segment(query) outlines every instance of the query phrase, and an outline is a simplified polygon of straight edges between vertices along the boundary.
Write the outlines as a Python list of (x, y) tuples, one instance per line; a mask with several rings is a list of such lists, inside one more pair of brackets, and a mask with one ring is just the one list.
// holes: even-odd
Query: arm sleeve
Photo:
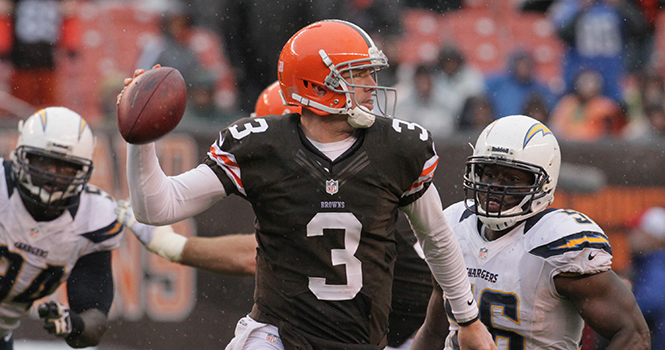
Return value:
[(88, 254), (79, 258), (67, 282), (67, 292), (70, 309), (79, 314), (90, 309), (97, 309), (108, 315), (113, 300), (114, 292), (114, 284), (112, 274), (111, 251), (105, 251)]
[(418, 238), (422, 247), (428, 264), (436, 281), (442, 288), (451, 305), (453, 313), (458, 322), (463, 323), (474, 319), (478, 314), (478, 307), (473, 297), (461, 249), (453, 231), (448, 224), (444, 216), (441, 201), (435, 186), (430, 186), (420, 199), (400, 209), (406, 213), (414, 232)]
[(156, 154), (154, 143), (144, 145), (136, 145), (128, 144), (127, 153), (127, 174), (132, 205), (136, 219), (143, 223), (153, 225), (165, 225), (174, 223), (202, 212), (219, 200), (226, 197), (226, 192), (218, 177), (209, 166), (203, 164), (189, 171), (176, 176), (166, 176), (160, 167)]

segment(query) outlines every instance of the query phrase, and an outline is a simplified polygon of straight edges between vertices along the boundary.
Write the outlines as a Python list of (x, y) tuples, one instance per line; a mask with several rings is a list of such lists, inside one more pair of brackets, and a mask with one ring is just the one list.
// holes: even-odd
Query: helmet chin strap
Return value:
[[(346, 114), (348, 114), (347, 122), (354, 128), (367, 128), (372, 126), (375, 120), (375, 117), (366, 107), (359, 105), (354, 93), (349, 93), (345, 93), (346, 99)], [(344, 90), (352, 91), (343, 79), (340, 84)], [(353, 105), (353, 101), (354, 99), (357, 107), (352, 107)]]
[(357, 106), (354, 108), (349, 110), (347, 120), (350, 125), (355, 128), (367, 128), (373, 125), (376, 117), (372, 114), (367, 112), (365, 107), (361, 106)]
[[(534, 215), (538, 212), (532, 212), (527, 214), (516, 216), (505, 216), (499, 217), (485, 216), (487, 212), (479, 204), (478, 209), (479, 215), (478, 217), (480, 221), (494, 231), (501, 231), (513, 227), (519, 219), (521, 221)], [(532, 195), (526, 195), (520, 203), (502, 212), (505, 215), (511, 215), (520, 211), (525, 204), (531, 200)], [(476, 202), (479, 203), (478, 199)]]
[(494, 231), (501, 231), (514, 226), (517, 220), (517, 217), (505, 218), (486, 217), (482, 216), (478, 216), (478, 219), (485, 225)]

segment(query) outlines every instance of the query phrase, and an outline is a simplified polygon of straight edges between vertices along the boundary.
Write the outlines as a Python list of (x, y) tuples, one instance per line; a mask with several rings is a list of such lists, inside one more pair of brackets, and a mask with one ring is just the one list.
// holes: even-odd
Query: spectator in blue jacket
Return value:
[(552, 5), (550, 9), (550, 16), (558, 35), (566, 45), (566, 50), (562, 64), (564, 82), (566, 87), (566, 93), (573, 91), (575, 77), (582, 71), (592, 68), (600, 73), (604, 80), (603, 94), (624, 105), (621, 85), (626, 73), (625, 63), (627, 58), (635, 53), (628, 49), (628, 44), (647, 35), (649, 30), (648, 23), (638, 8), (631, 1), (623, 0), (561, 0)]
[(549, 110), (552, 110), (556, 102), (556, 98), (549, 88), (543, 83), (537, 80), (535, 76), (534, 60), (529, 52), (522, 50), (517, 50), (511, 54), (508, 60), (506, 71), (500, 74), (488, 76), (485, 81), (487, 94), (491, 101), (495, 112), (495, 119), (503, 116), (521, 114), (524, 110), (527, 101), (534, 96), (540, 96)]

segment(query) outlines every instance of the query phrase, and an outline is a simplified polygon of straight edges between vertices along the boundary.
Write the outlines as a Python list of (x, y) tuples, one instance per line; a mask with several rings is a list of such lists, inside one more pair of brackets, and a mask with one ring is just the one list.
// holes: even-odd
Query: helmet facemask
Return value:
[[(468, 159), (464, 178), (465, 202), (466, 207), (477, 215), (481, 221), (493, 230), (503, 230), (511, 227), (516, 223), (534, 215), (541, 210), (542, 203), (541, 199), (551, 193), (543, 190), (549, 179), (545, 170), (538, 166), (523, 162), (495, 157), (472, 156)], [(507, 167), (524, 171), (534, 176), (531, 185), (519, 186), (483, 182), (481, 176), (485, 167), (490, 165)], [(520, 201), (509, 207), (505, 207), (507, 200), (517, 197)], [(490, 206), (490, 202), (499, 202), (498, 210), (487, 210)]]
[[(93, 168), (91, 160), (44, 150), (28, 146), (19, 146), (13, 155), (13, 176), (18, 185), (17, 188), (23, 199), (45, 208), (64, 209), (78, 204), (79, 195), (90, 178)], [(55, 172), (48, 169), (54, 167), (72, 170)], [(37, 161), (40, 157), (44, 164), (52, 164), (48, 166), (39, 165)]]
[[(561, 157), (558, 142), (547, 126), (530, 117), (522, 115), (512, 115), (499, 118), (487, 126), (480, 134), (473, 149), (473, 156), (468, 158), (464, 182), (467, 207), (476, 214), (481, 222), (494, 231), (503, 231), (545, 210), (553, 201), (559, 174)], [(497, 167), (498, 177), (494, 180), (492, 170), (486, 167)], [(525, 173), (532, 174), (532, 178), (524, 179), (519, 175)], [(499, 183), (505, 186), (498, 186), (494, 184)]]
[[(391, 87), (384, 86), (380, 86), (378, 80), (378, 72), (389, 67), (386, 56), (373, 45), (369, 50), (370, 59), (359, 59), (347, 61), (334, 66), (323, 49), (319, 52), (324, 62), (330, 69), (330, 74), (326, 77), (324, 86), (333, 92), (346, 96), (346, 100), (345, 107), (337, 109), (331, 108), (319, 108), (330, 113), (345, 114), (349, 114), (349, 123), (356, 128), (368, 127), (372, 125), (375, 117), (393, 117), (396, 104), (396, 89)], [(360, 104), (355, 93), (355, 88), (372, 90), (372, 95), (375, 105), (374, 110), (370, 110)], [(354, 71), (361, 71), (368, 69), (376, 85), (365, 85), (357, 83), (354, 77)], [(343, 77), (348, 73), (348, 79)], [(354, 103), (356, 107), (352, 107)]]

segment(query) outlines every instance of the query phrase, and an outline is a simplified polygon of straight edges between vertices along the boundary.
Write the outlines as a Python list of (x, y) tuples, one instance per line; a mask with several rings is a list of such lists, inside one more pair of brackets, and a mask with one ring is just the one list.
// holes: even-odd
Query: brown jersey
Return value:
[(255, 301), (262, 322), (274, 324), (282, 330), (291, 330), (304, 337), (314, 337), (335, 343), (377, 345), (386, 337), (395, 255), (395, 225), (398, 207), (409, 204), (421, 196), (431, 182), (438, 159), (429, 133), (418, 125), (395, 119), (378, 118), (372, 128), (356, 130), (357, 140), (353, 146), (333, 162), (310, 143), (299, 128), (299, 114), (239, 120), (221, 132), (219, 138), (211, 147), (206, 163), (217, 173), (227, 192), (240, 195), (250, 202), (255, 213), (258, 247)]

